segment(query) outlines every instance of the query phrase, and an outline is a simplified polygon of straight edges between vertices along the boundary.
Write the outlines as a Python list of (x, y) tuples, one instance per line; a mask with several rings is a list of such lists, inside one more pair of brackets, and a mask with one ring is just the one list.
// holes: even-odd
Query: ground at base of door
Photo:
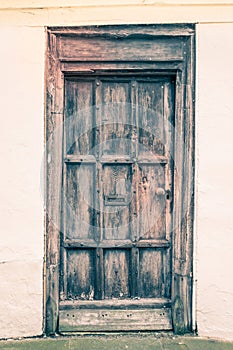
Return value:
[(16, 340), (4, 340), (0, 341), (0, 349), (3, 350), (62, 350), (139, 350), (233, 350), (233, 342), (228, 342), (211, 339), (203, 339), (195, 336), (191, 337), (189, 336), (179, 337), (170, 335), (166, 336), (148, 335), (141, 335), (136, 334), (132, 335), (124, 335), (110, 336), (106, 335), (98, 336), (86, 336), (43, 338), (24, 339)]

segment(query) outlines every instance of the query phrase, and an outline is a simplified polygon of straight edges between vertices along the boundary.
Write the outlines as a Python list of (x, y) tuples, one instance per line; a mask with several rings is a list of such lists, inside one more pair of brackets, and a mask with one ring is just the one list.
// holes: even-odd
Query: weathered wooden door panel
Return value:
[[(89, 150), (93, 148), (94, 144), (92, 131), (93, 123), (92, 116), (93, 112), (91, 107), (92, 107), (94, 103), (93, 96), (93, 83), (89, 81), (79, 81), (67, 80), (65, 88), (65, 97), (66, 115), (70, 117), (66, 121), (65, 128), (66, 146), (66, 150), (67, 154), (89, 154)], [(76, 116), (79, 115), (79, 118)]]
[(192, 236), (194, 191), (193, 171), (194, 117), (194, 25), (150, 25), (106, 26), (48, 29), (47, 89), (46, 160), (46, 214), (47, 245), (46, 262), (46, 334), (87, 331), (170, 330), (182, 333), (192, 330)]
[(102, 222), (102, 232), (104, 240), (118, 240), (131, 239), (130, 221), (131, 217), (132, 205), (130, 202), (131, 198), (132, 174), (131, 166), (123, 164), (121, 165), (113, 165), (107, 164), (103, 166), (103, 186), (102, 199), (103, 203)]
[(95, 258), (95, 253), (93, 249), (84, 249), (80, 250), (76, 249), (68, 249), (66, 256), (66, 296), (67, 300), (86, 299), (93, 299), (95, 286), (96, 280), (95, 282), (96, 277), (94, 268)]
[[(61, 311), (59, 319), (60, 331), (87, 330), (89, 325), (91, 330), (123, 329), (171, 329), (171, 314), (168, 302), (171, 297), (171, 227), (170, 198), (165, 195), (172, 192), (172, 169), (171, 156), (173, 141), (173, 129), (168, 125), (173, 123), (174, 115), (174, 77), (159, 76), (123, 77), (119, 75), (111, 78), (102, 76), (81, 78), (75, 77), (65, 79), (65, 109), (63, 186), (64, 190), (63, 203), (63, 211), (64, 234), (61, 240), (62, 265), (61, 269), (60, 300), (61, 309), (69, 310), (75, 301), (75, 311), (70, 322), (69, 312)], [(135, 304), (133, 313), (125, 317), (125, 312), (117, 310), (105, 313), (107, 300), (128, 300), (125, 310), (132, 308), (130, 300), (143, 300), (143, 306)], [(165, 312), (144, 308), (153, 301), (164, 308)], [(102, 305), (101, 312), (90, 311), (94, 306), (97, 299)], [(86, 312), (79, 312), (79, 302), (90, 301), (86, 306)], [(140, 327), (142, 314), (146, 320)]]
[(94, 191), (95, 171), (95, 167), (91, 164), (86, 164), (81, 166), (80, 164), (67, 164), (66, 169), (66, 195), (64, 205), (66, 209), (64, 212), (64, 231), (66, 239), (94, 239), (94, 232), (92, 223), (93, 221), (93, 214), (91, 208), (94, 202)]
[(103, 268), (104, 274), (104, 296), (106, 299), (113, 298), (130, 298), (130, 282), (129, 278), (130, 268), (130, 261), (129, 257), (130, 253), (128, 249), (104, 249), (104, 264)]
[(172, 329), (171, 320), (171, 308), (143, 309), (145, 308), (131, 309), (128, 308), (124, 310), (120, 309), (116, 310), (102, 308), (101, 310), (95, 309), (82, 309), (78, 310), (76, 309), (68, 311), (64, 310), (60, 311), (60, 316), (61, 320), (60, 327), (60, 332), (64, 334), (68, 333), (72, 330), (73, 332), (84, 331), (129, 331), (136, 330), (140, 331), (157, 330), (168, 330)]

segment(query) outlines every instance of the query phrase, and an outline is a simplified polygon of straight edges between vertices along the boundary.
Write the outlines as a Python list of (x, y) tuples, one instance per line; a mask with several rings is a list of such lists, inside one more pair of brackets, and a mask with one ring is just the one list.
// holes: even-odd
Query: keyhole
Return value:
[(147, 176), (143, 176), (142, 179), (142, 186), (144, 191), (146, 192), (148, 188), (149, 185), (148, 182)]

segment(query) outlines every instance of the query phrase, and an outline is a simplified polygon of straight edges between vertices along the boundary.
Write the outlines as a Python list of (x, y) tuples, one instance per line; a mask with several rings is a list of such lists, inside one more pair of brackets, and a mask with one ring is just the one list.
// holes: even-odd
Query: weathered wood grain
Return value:
[(110, 77), (116, 73), (126, 77), (129, 73), (140, 77), (141, 73), (148, 74), (152, 76), (166, 76), (171, 75), (175, 76), (176, 71), (183, 68), (183, 60), (171, 61), (165, 61), (157, 62), (159, 61), (135, 62), (97, 62), (75, 62), (69, 61), (65, 62), (61, 62), (61, 71), (67, 74), (67, 76), (73, 76), (79, 74), (86, 76), (90, 75), (94, 76), (98, 74), (105, 74)]
[(94, 195), (95, 187), (94, 183), (95, 179), (95, 168), (90, 164), (75, 165), (71, 164), (67, 164), (66, 171), (66, 187), (64, 208), (65, 222), (64, 226), (65, 230), (65, 237), (69, 239), (73, 239), (78, 238), (85, 239), (89, 238), (90, 239), (94, 238), (93, 223), (93, 217)]
[(194, 93), (194, 39), (191, 35), (186, 41), (184, 46), (186, 54), (185, 59), (185, 65), (182, 72), (177, 72), (176, 87), (176, 100), (175, 123), (176, 127), (174, 156), (175, 160), (174, 181), (174, 194), (173, 247), (173, 259), (172, 294), (173, 306), (172, 310), (174, 329), (175, 333), (184, 333), (192, 330), (192, 284), (193, 272), (192, 268), (193, 244), (193, 217), (194, 195)]
[(155, 309), (151, 310), (147, 309), (129, 310), (111, 310), (107, 309), (97, 310), (73, 310), (69, 311), (65, 310), (60, 310), (59, 317), (60, 321), (59, 323), (60, 327), (59, 328), (61, 333), (65, 332), (86, 331), (118, 331), (123, 329), (131, 331), (136, 330), (170, 330), (172, 329), (170, 309), (163, 308), (165, 309)]
[(131, 167), (127, 165), (118, 165), (105, 165), (103, 168), (103, 197), (105, 201), (103, 216), (103, 221), (104, 239), (126, 239), (130, 238), (130, 232), (129, 217), (131, 194), (131, 182), (132, 184), (131, 175)]
[(103, 300), (104, 298), (104, 268), (103, 270), (104, 262), (104, 258), (103, 249), (98, 247), (96, 250), (96, 278), (95, 295), (95, 299)]
[(101, 99), (102, 105), (102, 149), (101, 154), (112, 155), (114, 154), (119, 155), (130, 155), (131, 142), (130, 141), (131, 123), (129, 91), (129, 84), (126, 82), (116, 82), (102, 81), (102, 89), (101, 93), (102, 97)]
[(185, 276), (174, 274), (172, 289), (176, 294), (175, 298), (173, 299), (172, 306), (172, 313), (174, 332), (178, 334), (182, 334), (186, 333), (191, 330), (192, 312), (191, 307), (187, 307), (187, 305), (192, 305), (192, 276)]
[(139, 176), (140, 180), (139, 185), (139, 201), (140, 205), (139, 220), (139, 234), (141, 239), (162, 239), (166, 237), (166, 233), (165, 220), (166, 220), (165, 213), (166, 209), (165, 186), (166, 186), (165, 181), (164, 166), (156, 165), (157, 166), (146, 165), (142, 165), (139, 167), (140, 171)]
[(138, 98), (137, 103), (137, 107), (139, 110), (139, 152), (140, 156), (147, 155), (145, 156), (151, 155), (151, 156), (155, 155), (164, 156), (164, 146), (163, 123), (163, 80), (162, 81), (156, 82), (152, 82), (146, 81), (142, 82), (138, 82), (137, 87)]
[(53, 33), (48, 36), (48, 48), (46, 64), (46, 69), (47, 73), (46, 80), (46, 135), (45, 164), (45, 189), (46, 195), (45, 199), (46, 219), (46, 289), (45, 303), (46, 305), (45, 322), (45, 330), (47, 334), (54, 334), (57, 329), (58, 319), (59, 275), (60, 253), (60, 231), (61, 209), (61, 201), (62, 197), (61, 193), (62, 181), (62, 130), (61, 125), (63, 118), (63, 76), (59, 68), (59, 62), (57, 58), (57, 50), (56, 52), (57, 38)]
[(66, 239), (62, 242), (62, 246), (66, 248), (121, 248), (125, 248), (123, 249), (132, 248), (143, 248), (147, 247), (158, 248), (169, 248), (171, 244), (169, 240), (163, 239), (144, 239), (136, 241), (132, 241), (131, 239), (122, 239), (124, 240), (118, 239), (114, 240), (106, 239), (108, 240), (97, 241), (93, 239)]
[(62, 310), (86, 309), (102, 309), (100, 308), (109, 309), (135, 309), (139, 308), (144, 309), (162, 309), (171, 307), (171, 300), (167, 298), (140, 298), (120, 299), (116, 299), (96, 300), (91, 301), (89, 300), (71, 300), (61, 301), (60, 304), (59, 309)]
[(126, 38), (121, 40), (101, 39), (97, 37), (93, 38), (85, 38), (85, 39), (78, 37), (61, 36), (59, 40), (59, 59), (62, 61), (127, 61), (164, 61), (171, 60), (175, 61), (179, 60), (183, 60), (183, 41), (179, 38), (173, 38), (167, 37), (166, 41), (159, 37), (155, 40), (150, 38), (138, 39), (130, 39)]
[(65, 79), (65, 120), (64, 129), (65, 135), (66, 154), (74, 154), (85, 155), (91, 153), (94, 146), (93, 141), (93, 102), (93, 82), (87, 81), (82, 81), (69, 79)]
[(142, 38), (147, 36), (147, 35), (155, 37), (159, 36), (172, 36), (170, 37), (179, 36), (189, 36), (195, 32), (195, 24), (145, 24), (137, 24), (135, 25), (131, 24), (126, 25), (116, 25), (104, 26), (100, 25), (96, 26), (65, 27), (52, 27), (51, 30), (58, 35), (76, 36), (83, 37), (102, 37), (113, 38), (138, 37), (139, 34)]
[(104, 253), (104, 298), (126, 298), (130, 296), (129, 281), (129, 250), (122, 250), (118, 249), (114, 250), (107, 249)]
[(67, 293), (66, 298), (74, 300), (78, 299), (85, 300), (90, 300), (94, 299), (95, 278), (94, 261), (94, 250), (84, 250), (86, 249), (78, 250), (74, 250), (72, 249), (67, 251), (66, 268), (67, 277), (66, 278), (67, 288)]
[(68, 153), (64, 159), (65, 162), (70, 163), (81, 163), (83, 164), (88, 163), (92, 164), (93, 162), (95, 165), (96, 161), (96, 158), (94, 157), (96, 156), (83, 154), (79, 155), (69, 155)]
[(139, 252), (139, 296), (143, 298), (150, 298), (148, 297), (155, 298), (164, 297), (164, 281), (165, 277), (163, 273), (163, 268), (162, 270), (163, 263), (168, 263), (165, 261), (163, 261), (163, 256), (164, 252), (160, 250), (150, 249), (140, 249)]

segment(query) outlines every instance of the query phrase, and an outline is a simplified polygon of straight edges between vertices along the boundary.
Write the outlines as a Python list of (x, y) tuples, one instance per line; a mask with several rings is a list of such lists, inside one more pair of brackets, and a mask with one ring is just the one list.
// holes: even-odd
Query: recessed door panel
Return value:
[(87, 81), (76, 81), (72, 79), (67, 79), (65, 85), (65, 113), (64, 132), (66, 148), (66, 154), (90, 154), (94, 146), (93, 133), (93, 107), (94, 103), (93, 98), (93, 82)]
[(106, 249), (104, 253), (104, 295), (105, 299), (117, 298), (124, 299), (130, 297), (130, 280), (129, 282), (130, 276), (130, 254), (128, 250), (124, 249), (125, 250), (116, 249), (114, 250)]
[(95, 183), (94, 185), (95, 177), (95, 166), (88, 164), (69, 164), (65, 167), (66, 177), (66, 190), (63, 203), (65, 237), (68, 239), (94, 239), (94, 207)]
[(67, 271), (66, 288), (67, 292), (65, 297), (69, 300), (94, 300), (95, 279), (94, 258), (94, 250), (81, 250), (69, 249), (67, 252), (66, 267)]
[(140, 285), (139, 289), (141, 298), (160, 298), (165, 296), (165, 290), (166, 280), (170, 276), (165, 275), (163, 267), (167, 262), (166, 259), (166, 251), (161, 250), (157, 249), (148, 248), (144, 249), (140, 249), (139, 256), (139, 277)]
[(130, 239), (131, 232), (130, 231), (130, 217), (132, 193), (132, 171), (131, 166), (123, 164), (119, 165), (112, 165), (108, 164), (103, 167), (103, 213), (103, 239), (113, 239), (115, 240)]
[(101, 105), (100, 105), (102, 116), (101, 120), (102, 124), (102, 139), (100, 145), (101, 149), (101, 153), (105, 155), (125, 155), (130, 153), (131, 146), (130, 139), (131, 126), (130, 99), (130, 85), (128, 81), (124, 82), (103, 81), (101, 84), (101, 100), (100, 98)]
[(161, 164), (152, 165), (148, 165), (140, 164), (139, 169), (139, 176), (140, 180), (139, 185), (139, 233), (140, 239), (166, 239), (166, 194), (165, 171), (165, 166)]

